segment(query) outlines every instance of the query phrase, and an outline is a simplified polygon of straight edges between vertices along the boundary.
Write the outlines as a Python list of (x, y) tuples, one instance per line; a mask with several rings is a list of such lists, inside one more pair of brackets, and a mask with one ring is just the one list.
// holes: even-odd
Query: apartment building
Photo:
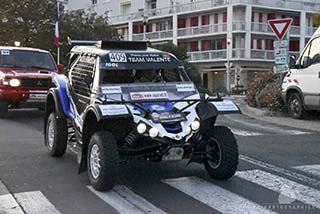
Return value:
[[(272, 70), (274, 63), (274, 51), (273, 42), (276, 38), (267, 23), (268, 19), (283, 18), (293, 18), (293, 23), (290, 29), (290, 54), (298, 55), (312, 35), (316, 29), (313, 24), (313, 14), (320, 12), (320, 0), (314, 0), (187, 0), (69, 0), (68, 6), (69, 10), (85, 9), (97, 12), (99, 14), (105, 14), (110, 21), (118, 30), (125, 40), (148, 40), (155, 45), (170, 42), (187, 48), (190, 62), (194, 64), (200, 71), (203, 79), (203, 85), (212, 91), (226, 89), (227, 78), (225, 65), (227, 60), (232, 63), (230, 78), (230, 87), (237, 85), (247, 86), (254, 77), (255, 73)], [(240, 81), (235, 77), (240, 76)]]

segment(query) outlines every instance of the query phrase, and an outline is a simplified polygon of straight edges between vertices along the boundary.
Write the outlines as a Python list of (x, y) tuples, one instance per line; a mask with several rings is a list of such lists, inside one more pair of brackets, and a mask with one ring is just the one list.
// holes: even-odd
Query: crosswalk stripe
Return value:
[(308, 174), (316, 176), (320, 178), (320, 165), (305, 165), (303, 166), (299, 166), (293, 167), (293, 168), (304, 172)]
[(232, 128), (231, 127), (231, 131), (232, 131), (234, 135), (243, 136), (259, 136), (264, 134), (261, 133), (248, 131)]
[(60, 214), (60, 212), (55, 208), (53, 204), (52, 205), (45, 196), (39, 191), (35, 191), (33, 192), (26, 192), (14, 194), (14, 196), (23, 209), (27, 214)]
[(266, 209), (258, 204), (242, 197), (238, 195), (213, 184), (196, 177), (184, 177), (180, 178), (170, 179), (163, 180), (163, 182), (177, 189), (211, 207), (216, 210), (225, 214), (250, 213), (256, 214), (257, 213), (261, 214), (274, 213), (273, 211)]
[(23, 214), (23, 212), (14, 198), (9, 192), (8, 190), (2, 182), (0, 179), (0, 213), (3, 214)]
[(131, 213), (138, 214), (166, 214), (166, 213), (149, 202), (145, 199), (135, 193), (128, 188), (122, 185), (118, 185), (113, 188), (113, 190), (106, 192), (101, 192), (94, 190), (92, 186), (88, 186), (89, 189), (100, 198), (107, 203), (117, 210), (119, 213), (124, 214), (133, 214)]
[(320, 191), (306, 186), (290, 180), (269, 173), (261, 170), (249, 170), (247, 171), (241, 171), (236, 173), (236, 176), (246, 180), (264, 187), (268, 189), (279, 193), (283, 195), (292, 199), (298, 200), (304, 203), (315, 207), (320, 208)]

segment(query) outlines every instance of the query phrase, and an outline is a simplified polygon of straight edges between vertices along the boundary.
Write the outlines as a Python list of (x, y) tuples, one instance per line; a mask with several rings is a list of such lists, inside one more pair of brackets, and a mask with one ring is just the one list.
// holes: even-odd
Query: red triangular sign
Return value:
[(291, 24), (292, 24), (293, 20), (292, 18), (288, 18), (286, 19), (278, 19), (268, 20), (268, 23), (273, 31), (276, 35), (279, 40), (282, 40), (288, 29)]

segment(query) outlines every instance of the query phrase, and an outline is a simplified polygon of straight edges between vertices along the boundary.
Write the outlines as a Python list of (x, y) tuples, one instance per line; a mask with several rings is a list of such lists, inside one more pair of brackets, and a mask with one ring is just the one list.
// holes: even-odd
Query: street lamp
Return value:
[(230, 46), (232, 39), (233, 38), (227, 37), (226, 41), (227, 43), (227, 58), (226, 69), (227, 67), (226, 72), (227, 77), (226, 86), (227, 84), (226, 88), (229, 94), (230, 90), (230, 69), (232, 65), (231, 63), (230, 65)]
[(149, 17), (145, 15), (142, 15), (143, 19), (143, 24), (144, 28), (142, 29), (144, 29), (143, 36), (143, 41), (146, 41), (146, 32), (148, 21), (148, 19)]

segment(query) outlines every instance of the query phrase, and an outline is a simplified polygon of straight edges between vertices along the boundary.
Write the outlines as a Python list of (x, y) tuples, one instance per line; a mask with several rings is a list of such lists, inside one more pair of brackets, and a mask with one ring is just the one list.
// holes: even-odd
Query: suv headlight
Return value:
[(150, 137), (154, 138), (158, 136), (159, 132), (156, 128), (151, 128), (149, 131), (149, 133)]
[(137, 132), (140, 134), (142, 134), (146, 132), (147, 128), (147, 126), (143, 123), (139, 123), (137, 127)]
[(194, 131), (198, 130), (200, 127), (200, 122), (197, 120), (196, 120), (192, 122), (191, 125), (191, 129)]
[(9, 85), (12, 87), (16, 87), (20, 86), (21, 82), (19, 79), (12, 79), (9, 81)]

